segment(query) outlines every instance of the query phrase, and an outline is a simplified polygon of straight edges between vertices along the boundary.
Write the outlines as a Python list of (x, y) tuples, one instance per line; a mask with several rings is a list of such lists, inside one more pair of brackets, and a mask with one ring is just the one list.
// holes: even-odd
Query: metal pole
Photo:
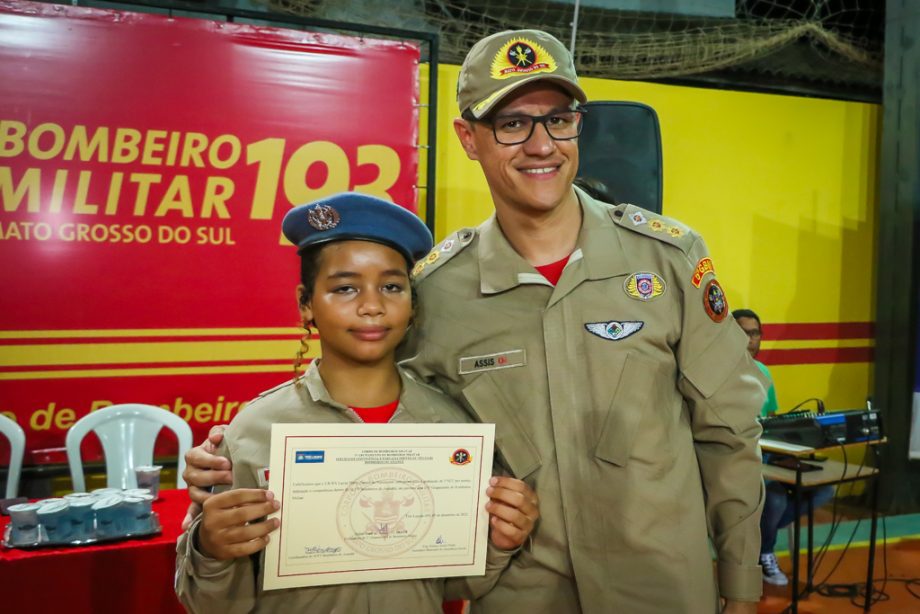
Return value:
[(572, 24), (571, 40), (570, 45), (570, 52), (574, 59), (575, 49), (575, 43), (578, 24), (579, 11), (580, 5), (580, 0), (575, 0), (575, 5), (573, 19)]

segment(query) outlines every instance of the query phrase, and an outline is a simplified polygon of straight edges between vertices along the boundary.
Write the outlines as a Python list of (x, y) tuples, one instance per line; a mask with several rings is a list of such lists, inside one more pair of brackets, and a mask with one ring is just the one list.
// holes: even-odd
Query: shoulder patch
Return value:
[(687, 253), (696, 239), (695, 233), (685, 225), (671, 218), (659, 215), (632, 204), (624, 203), (610, 208), (610, 215), (615, 224), (634, 232), (657, 239), (675, 246)]
[(417, 261), (411, 273), (412, 282), (417, 282), (429, 275), (469, 245), (476, 236), (476, 228), (465, 228), (454, 233), (438, 244), (424, 257)]

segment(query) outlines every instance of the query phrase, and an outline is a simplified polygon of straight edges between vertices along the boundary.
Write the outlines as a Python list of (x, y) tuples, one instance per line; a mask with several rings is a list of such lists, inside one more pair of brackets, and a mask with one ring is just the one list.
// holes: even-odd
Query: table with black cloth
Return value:
[[(135, 614), (185, 612), (174, 595), (173, 585), (175, 572), (175, 544), (181, 532), (180, 526), (189, 503), (187, 490), (164, 490), (153, 506), (162, 526), (162, 533), (154, 536), (75, 547), (46, 547), (27, 550), (0, 548), (0, 611), (13, 613), (56, 612), (71, 614), (118, 612)], [(10, 517), (0, 517), (0, 532), (4, 531)]]

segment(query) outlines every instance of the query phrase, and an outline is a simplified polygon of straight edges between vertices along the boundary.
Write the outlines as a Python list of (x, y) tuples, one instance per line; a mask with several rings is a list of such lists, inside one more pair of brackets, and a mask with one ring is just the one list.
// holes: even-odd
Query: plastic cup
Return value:
[(119, 496), (109, 496), (94, 503), (92, 507), (96, 518), (96, 537), (102, 539), (108, 539), (122, 536), (126, 533), (123, 527), (122, 508), (122, 498)]
[(143, 489), (148, 489), (153, 497), (157, 499), (159, 494), (160, 474), (163, 466), (140, 466), (135, 468), (137, 487)]
[(40, 507), (37, 503), (21, 503), (9, 507), (8, 510), (11, 520), (11, 529), (10, 538), (13, 545), (30, 545), (38, 543), (40, 539), (39, 532), (39, 522), (37, 512)]
[(43, 529), (49, 543), (63, 543), (71, 540), (71, 521), (69, 511), (69, 503), (65, 500), (42, 503), (37, 511), (38, 520)]
[(56, 497), (54, 498), (49, 498), (40, 500), (35, 503), (41, 507), (48, 505), (56, 504), (68, 501), (64, 498), (60, 497)]
[(127, 497), (123, 500), (123, 504), (126, 514), (128, 533), (135, 534), (148, 533), (150, 530), (150, 518), (152, 498), (149, 494), (150, 500), (148, 501), (140, 497)]
[(119, 494), (123, 491), (118, 488), (107, 487), (93, 490), (90, 494), (94, 495), (98, 499), (100, 499), (113, 494)]
[(95, 538), (95, 513), (92, 506), (96, 503), (96, 498), (91, 495), (87, 497), (82, 497), (70, 500), (70, 516), (72, 532), (70, 540), (84, 542)]

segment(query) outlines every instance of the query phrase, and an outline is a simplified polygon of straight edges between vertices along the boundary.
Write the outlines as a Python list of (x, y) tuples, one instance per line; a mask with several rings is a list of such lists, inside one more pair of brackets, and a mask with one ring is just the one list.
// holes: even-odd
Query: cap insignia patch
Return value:
[(310, 208), (307, 214), (308, 222), (314, 229), (322, 231), (333, 229), (340, 223), (340, 215), (334, 208), (328, 205), (319, 204)]
[(647, 272), (640, 272), (629, 276), (624, 283), (624, 291), (631, 297), (643, 301), (648, 301), (656, 298), (664, 293), (666, 289), (666, 285), (663, 279), (655, 273)]
[(704, 290), (703, 298), (704, 308), (707, 314), (714, 322), (718, 323), (725, 319), (728, 312), (728, 307), (724, 292), (719, 283), (715, 280), (710, 280), (707, 284)]
[(511, 77), (535, 74), (546, 72), (555, 72), (557, 68), (556, 60), (541, 46), (532, 40), (524, 39), (512, 39), (500, 48), (493, 59), (490, 76), (494, 79), (506, 79)]
[(639, 321), (609, 321), (605, 322), (587, 323), (584, 325), (586, 330), (597, 336), (607, 340), (618, 341), (634, 334), (643, 328), (645, 322)]

